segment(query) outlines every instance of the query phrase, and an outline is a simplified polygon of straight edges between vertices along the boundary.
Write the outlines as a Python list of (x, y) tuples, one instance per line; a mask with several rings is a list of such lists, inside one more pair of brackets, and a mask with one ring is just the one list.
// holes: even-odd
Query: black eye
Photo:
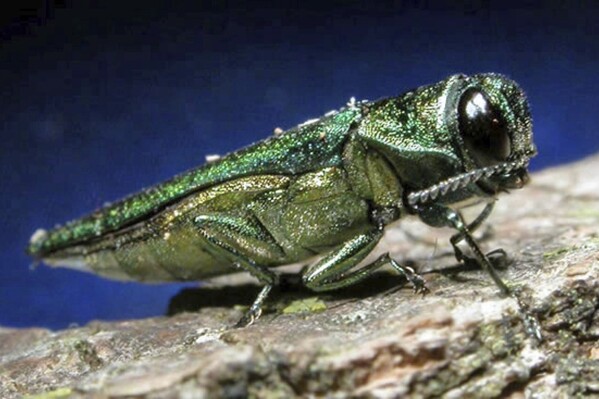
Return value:
[(488, 166), (496, 164), (500, 162), (506, 161), (511, 152), (511, 142), (506, 125), (500, 114), (493, 106), (484, 93), (477, 89), (471, 88), (466, 91), (461, 97), (458, 108), (458, 118), (459, 128), (465, 143), (468, 152), (479, 166)]

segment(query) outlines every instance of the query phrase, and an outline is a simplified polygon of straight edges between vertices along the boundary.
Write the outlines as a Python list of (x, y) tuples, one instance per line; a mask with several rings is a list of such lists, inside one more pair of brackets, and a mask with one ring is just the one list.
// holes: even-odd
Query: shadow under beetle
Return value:
[[(426, 291), (423, 279), (385, 254), (369, 264), (360, 264), (379, 242), (387, 225), (409, 215), (415, 215), (432, 227), (453, 227), (458, 232), (450, 239), (458, 261), (474, 261), (486, 270), (505, 294), (513, 294), (496, 273), (488, 257), (480, 249), (472, 234), (491, 212), (496, 197), (500, 192), (522, 187), (528, 179), (527, 168), (529, 160), (536, 152), (532, 139), (531, 117), (525, 94), (514, 81), (497, 74), (480, 74), (472, 76), (454, 75), (436, 84), (420, 87), (399, 96), (372, 102), (352, 100), (343, 108), (237, 151), (100, 209), (89, 215), (49, 231), (39, 230), (33, 235), (27, 252), (50, 265), (71, 267), (111, 278), (146, 282), (199, 280), (236, 271), (236, 267), (247, 271), (263, 283), (264, 287), (238, 325), (249, 325), (261, 314), (261, 305), (278, 279), (271, 267), (297, 262), (319, 254), (325, 255), (303, 273), (303, 283), (313, 291), (327, 291), (355, 283), (387, 263), (407, 277), (417, 291)], [(461, 206), (486, 201), (485, 210), (470, 224), (466, 223), (459, 212)], [(525, 315), (531, 332), (540, 338), (540, 328), (532, 316)], [(464, 240), (473, 253), (469, 259), (456, 244)], [(492, 253), (502, 255), (502, 249)]]

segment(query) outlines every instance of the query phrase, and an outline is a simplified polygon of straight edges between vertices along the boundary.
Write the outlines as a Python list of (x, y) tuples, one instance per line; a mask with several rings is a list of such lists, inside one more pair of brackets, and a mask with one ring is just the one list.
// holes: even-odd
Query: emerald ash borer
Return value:
[[(417, 291), (426, 291), (423, 278), (385, 254), (367, 265), (363, 261), (381, 239), (386, 226), (412, 214), (430, 226), (455, 228), (456, 234), (450, 239), (458, 262), (473, 261), (488, 271), (503, 293), (512, 292), (499, 278), (489, 257), (481, 251), (471, 233), (488, 217), (498, 193), (521, 187), (526, 183), (529, 159), (535, 154), (529, 105), (523, 92), (515, 82), (501, 75), (490, 73), (470, 76), (454, 75), (436, 84), (420, 87), (395, 97), (374, 101), (351, 101), (343, 108), (302, 124), (198, 167), (49, 231), (38, 230), (31, 239), (27, 253), (47, 264), (92, 272), (108, 278), (146, 282), (201, 280), (242, 269), (257, 278), (265, 286), (238, 325), (247, 325), (261, 314), (261, 305), (278, 279), (272, 267), (298, 262), (317, 255), (323, 256), (302, 273), (303, 284), (315, 291), (326, 291), (356, 283), (387, 263), (408, 279)], [(458, 211), (464, 204), (487, 203), (480, 215), (469, 225)], [(457, 245), (465, 241), (471, 254), (465, 255)]]

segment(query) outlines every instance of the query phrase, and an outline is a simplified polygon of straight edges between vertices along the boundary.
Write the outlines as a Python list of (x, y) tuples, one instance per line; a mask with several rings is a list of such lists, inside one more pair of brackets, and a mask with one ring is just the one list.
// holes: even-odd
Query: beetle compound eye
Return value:
[(483, 92), (474, 88), (470, 88), (461, 97), (458, 108), (458, 120), (460, 132), (464, 140), (468, 152), (479, 166), (487, 166), (506, 161), (511, 152), (511, 142), (506, 125), (498, 111), (492, 105)]

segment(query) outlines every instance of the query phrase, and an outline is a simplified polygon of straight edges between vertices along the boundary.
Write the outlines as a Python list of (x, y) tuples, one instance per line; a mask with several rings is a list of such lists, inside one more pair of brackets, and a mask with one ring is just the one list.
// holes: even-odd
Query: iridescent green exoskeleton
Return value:
[[(326, 291), (353, 284), (387, 263), (407, 277), (418, 291), (425, 291), (424, 281), (410, 269), (401, 266), (386, 253), (368, 265), (362, 262), (378, 243), (387, 225), (409, 215), (415, 215), (432, 227), (450, 226), (458, 231), (451, 241), (458, 261), (473, 260), (486, 269), (505, 293), (511, 292), (497, 276), (489, 259), (479, 248), (471, 233), (488, 216), (498, 193), (520, 187), (526, 182), (528, 161), (535, 153), (529, 108), (525, 95), (515, 82), (497, 74), (480, 74), (475, 76), (454, 75), (436, 84), (415, 89), (400, 96), (372, 102), (351, 102), (344, 108), (298, 126), (175, 177), (168, 181), (109, 205), (89, 215), (47, 232), (40, 229), (32, 238), (27, 252), (48, 264), (88, 271), (110, 278), (148, 282), (199, 280), (244, 269), (261, 281), (265, 286), (239, 325), (250, 324), (260, 313), (262, 303), (278, 278), (270, 267), (297, 262), (319, 254), (324, 256), (303, 273), (303, 283), (314, 291)], [(478, 218), (468, 225), (459, 213), (460, 206), (482, 200), (488, 204)], [(468, 259), (456, 244), (464, 240), (474, 254)]]

